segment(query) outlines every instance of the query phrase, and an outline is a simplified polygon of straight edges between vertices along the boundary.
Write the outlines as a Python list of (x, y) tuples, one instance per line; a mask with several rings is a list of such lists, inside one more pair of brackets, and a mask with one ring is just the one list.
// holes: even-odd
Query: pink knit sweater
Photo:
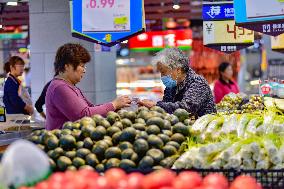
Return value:
[(49, 130), (57, 129), (61, 129), (64, 123), (68, 121), (75, 121), (85, 116), (91, 116), (95, 114), (99, 114), (104, 116), (110, 111), (114, 111), (114, 107), (113, 107), (112, 103), (108, 103), (100, 105), (94, 105), (86, 99), (79, 88), (70, 84), (63, 80), (59, 79), (54, 79), (48, 88), (47, 93), (45, 98), (46, 102), (46, 129)]

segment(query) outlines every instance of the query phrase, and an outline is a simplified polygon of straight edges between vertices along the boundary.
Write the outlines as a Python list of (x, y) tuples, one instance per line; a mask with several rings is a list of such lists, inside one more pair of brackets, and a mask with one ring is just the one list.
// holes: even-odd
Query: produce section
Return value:
[(96, 115), (91, 118), (86, 117), (74, 123), (70, 122), (65, 123), (62, 130), (58, 130), (48, 131), (44, 130), (40, 131), (35, 131), (29, 139), (35, 143), (48, 154), (52, 167), (56, 170), (64, 171), (68, 169), (74, 170), (82, 167), (91, 166), (99, 172), (102, 172), (113, 167), (119, 167), (129, 171), (135, 169), (145, 170), (152, 169), (158, 169), (162, 167), (170, 168), (176, 159), (181, 145), (185, 140), (189, 133), (189, 126), (191, 122), (188, 112), (182, 109), (176, 110), (173, 115), (168, 114), (162, 109), (158, 107), (154, 107), (150, 109), (141, 106), (136, 112), (121, 110), (117, 113), (113, 112), (109, 112), (106, 118)]
[[(74, 122), (66, 122), (61, 130), (56, 129), (51, 131), (43, 130), (36, 130), (27, 138), (45, 152), (49, 159), (51, 170), (63, 172), (54, 175), (83, 174), (87, 173), (103, 180), (104, 176), (98, 176), (98, 173), (106, 173), (113, 168), (120, 168), (129, 173), (137, 171), (139, 175), (145, 179), (149, 177), (139, 173), (150, 173), (151, 177), (156, 174), (151, 171), (167, 168), (178, 173), (182, 170), (195, 170), (204, 176), (213, 173), (221, 173), (231, 181), (244, 172), (255, 177), (265, 188), (275, 185), (280, 186), (284, 183), (274, 180), (284, 176), (284, 145), (283, 134), (284, 116), (275, 99), (253, 95), (249, 97), (239, 94), (228, 94), (218, 105), (218, 113), (205, 115), (196, 120), (184, 109), (178, 109), (172, 114), (168, 114), (161, 108), (156, 106), (152, 108), (140, 107), (135, 111), (120, 110), (116, 112), (109, 112), (105, 118), (99, 115), (91, 117), (86, 117)], [(37, 184), (34, 188), (46, 187), (52, 184), (53, 174), (47, 181)], [(86, 188), (93, 186), (97, 181), (84, 182)], [(174, 184), (166, 187), (174, 189), (180, 189)], [(199, 188), (211, 187), (200, 184)], [(125, 188), (119, 185), (110, 188)], [(233, 184), (224, 188), (234, 188)], [(148, 188), (143, 185), (137, 188)], [(72, 181), (70, 185), (77, 186)], [(215, 186), (211, 188), (218, 189), (219, 187)], [(180, 176), (175, 176), (177, 181)], [(107, 187), (109, 183), (105, 183)]]

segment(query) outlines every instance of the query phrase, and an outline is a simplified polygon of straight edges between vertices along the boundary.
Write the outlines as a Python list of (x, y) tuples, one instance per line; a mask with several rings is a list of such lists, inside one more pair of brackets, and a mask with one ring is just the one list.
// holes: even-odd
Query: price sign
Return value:
[(284, 33), (284, 0), (234, 0), (235, 16), (236, 24), (243, 27), (269, 35), (274, 36)]
[(250, 30), (245, 29), (241, 27), (236, 26), (234, 20), (228, 20), (226, 21), (205, 21), (203, 22), (204, 32), (204, 43), (205, 45), (212, 44), (226, 44), (230, 43), (231, 44), (246, 43), (250, 44), (254, 42), (254, 32)]
[(6, 113), (5, 108), (0, 106), (0, 122), (6, 122)]
[(205, 18), (203, 22), (203, 42), (206, 47), (212, 48), (225, 53), (231, 53), (246, 47), (253, 45), (254, 41), (254, 32), (250, 30), (246, 29), (242, 27), (236, 26), (234, 19), (234, 7), (232, 1), (213, 2), (209, 0), (203, 0), (203, 17)]
[(106, 46), (112, 46), (125, 40), (137, 34), (141, 33), (145, 31), (144, 0), (74, 0), (70, 2), (71, 18), (72, 36), (75, 37), (86, 40)]
[(279, 52), (284, 52), (284, 34), (281, 34), (281, 35), (274, 37), (272, 35), (271, 40), (271, 46), (272, 50)]
[(107, 32), (116, 31), (130, 31), (130, 0), (83, 0), (82, 7), (82, 11), (83, 15), (82, 18), (83, 28), (83, 32), (100, 32), (109, 31)]

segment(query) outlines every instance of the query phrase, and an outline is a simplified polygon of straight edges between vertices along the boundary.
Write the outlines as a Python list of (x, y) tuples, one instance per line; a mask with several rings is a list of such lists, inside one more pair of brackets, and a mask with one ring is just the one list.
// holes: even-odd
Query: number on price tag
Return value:
[(86, 7), (89, 8), (95, 9), (96, 8), (108, 8), (106, 7), (112, 8), (115, 2), (115, 0), (90, 0), (89, 3), (86, 4)]

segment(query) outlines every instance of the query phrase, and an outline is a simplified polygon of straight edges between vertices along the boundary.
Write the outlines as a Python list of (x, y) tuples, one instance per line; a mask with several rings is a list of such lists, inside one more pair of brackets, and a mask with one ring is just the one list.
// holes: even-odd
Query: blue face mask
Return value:
[(162, 76), (161, 79), (163, 83), (166, 87), (167, 88), (173, 88), (177, 86), (177, 82), (170, 77), (172, 76)]

